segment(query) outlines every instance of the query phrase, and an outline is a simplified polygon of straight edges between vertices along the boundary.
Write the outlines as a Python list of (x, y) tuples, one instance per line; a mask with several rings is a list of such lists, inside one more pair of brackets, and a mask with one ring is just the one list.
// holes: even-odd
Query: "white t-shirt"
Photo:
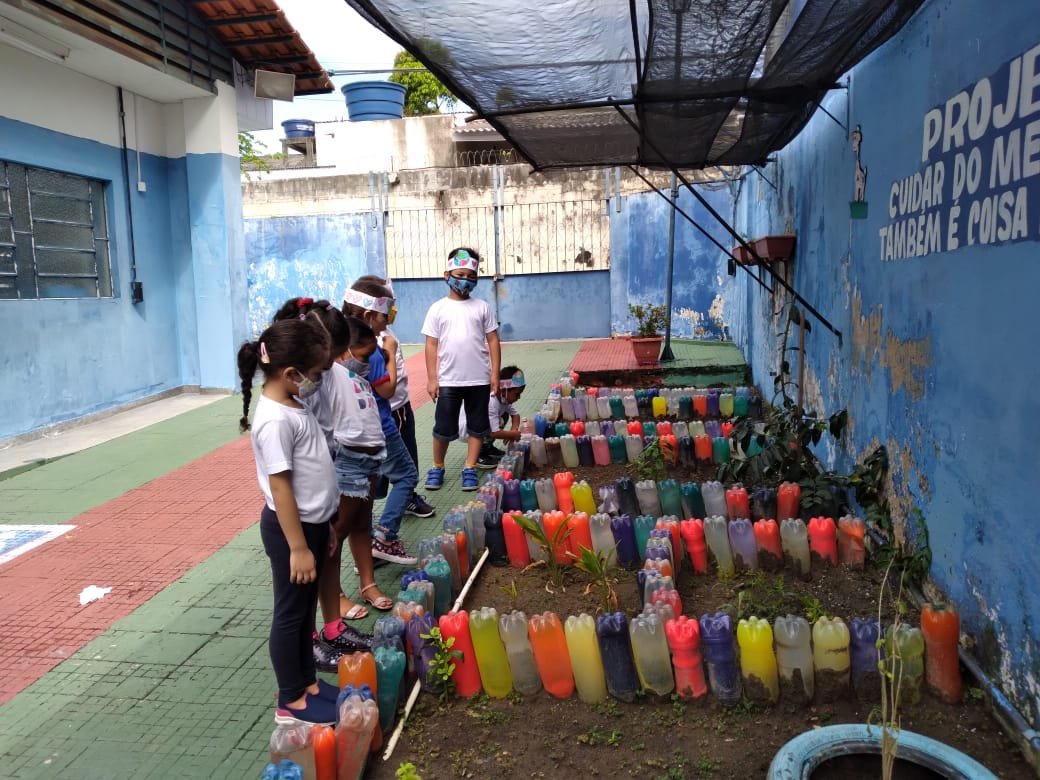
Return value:
[[(394, 395), (389, 400), (390, 407), (392, 411), (396, 411), (409, 401), (408, 378), (405, 366), (405, 360), (400, 343), (398, 342), (395, 358), (397, 374), (397, 383)], [(388, 328), (377, 337), (379, 346), (383, 348), (383, 335), (388, 332), (394, 335)]]
[(490, 384), (491, 364), (487, 336), (498, 329), (498, 325), (488, 303), (482, 299), (470, 298), (459, 300), (444, 297), (434, 302), (428, 311), (422, 327), (422, 334), (438, 339), (438, 382), (444, 386), (472, 386)]
[[(489, 417), (490, 431), (492, 433), (502, 430), (512, 417), (520, 415), (514, 404), (506, 404), (496, 395), (492, 394), (489, 398), (488, 413)], [(460, 410), (459, 427), (459, 438), (463, 440), (468, 439), (467, 426), (467, 420), (464, 407)]]
[(329, 371), (325, 373), (321, 386), (315, 395), (320, 397), (318, 403), (326, 406), (331, 420), (333, 441), (343, 445), (367, 447), (384, 446), (385, 442), (375, 397), (367, 380), (353, 373), (340, 363), (335, 362)]
[(309, 409), (290, 407), (261, 395), (257, 403), (251, 430), (251, 442), (256, 463), (258, 480), (268, 507), (274, 511), (275, 507), (270, 484), (270, 475), (291, 471), (291, 482), (301, 522), (317, 524), (328, 520), (338, 508), (339, 494), (333, 464), (326, 442), (315, 418)]

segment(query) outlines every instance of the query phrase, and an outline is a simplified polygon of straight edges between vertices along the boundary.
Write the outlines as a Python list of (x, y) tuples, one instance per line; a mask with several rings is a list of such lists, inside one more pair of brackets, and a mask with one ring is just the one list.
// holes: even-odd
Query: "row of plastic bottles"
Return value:
[[(737, 448), (728, 435), (712, 436), (706, 433), (678, 437), (673, 433), (653, 434), (627, 433), (563, 435), (544, 438), (536, 435), (524, 440), (529, 449), (531, 463), (537, 468), (567, 468), (614, 465), (635, 462), (646, 447), (658, 440), (665, 463), (692, 466), (698, 463), (713, 463), (717, 465), (728, 462)], [(747, 451), (753, 455), (760, 450), (754, 438)], [(730, 423), (721, 423), (722, 428), (732, 427)]]
[(625, 417), (629, 418), (670, 417), (686, 420), (698, 418), (761, 416), (761, 396), (747, 387), (725, 388), (650, 388), (644, 389), (568, 388), (562, 381), (560, 385), (553, 385), (540, 413), (551, 421), (593, 420)]

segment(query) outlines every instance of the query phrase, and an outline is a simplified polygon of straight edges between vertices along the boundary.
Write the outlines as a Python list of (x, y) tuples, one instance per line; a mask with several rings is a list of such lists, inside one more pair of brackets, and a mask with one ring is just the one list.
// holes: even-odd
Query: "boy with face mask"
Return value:
[(444, 464), (449, 442), (458, 436), (459, 411), (465, 408), (468, 436), (466, 461), (462, 473), (462, 490), (475, 492), (479, 485), (477, 466), (483, 440), (490, 430), (488, 407), (490, 394), (497, 394), (501, 359), (498, 324), (487, 302), (470, 296), (477, 283), (480, 258), (476, 251), (463, 247), (450, 251), (444, 277), (449, 289), (448, 295), (434, 303), (428, 311), (422, 329), (426, 342), (425, 352), (429, 395), (436, 402), (433, 449), (433, 466), (428, 472), (425, 487), (430, 491), (441, 489), (444, 479)]

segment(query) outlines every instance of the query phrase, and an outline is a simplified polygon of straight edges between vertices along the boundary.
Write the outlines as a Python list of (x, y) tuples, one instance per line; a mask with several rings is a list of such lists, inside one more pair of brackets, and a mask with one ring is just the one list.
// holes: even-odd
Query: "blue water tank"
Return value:
[(283, 129), (283, 137), (288, 139), (291, 138), (313, 138), (315, 135), (315, 125), (314, 121), (307, 119), (291, 119), (281, 122)]
[(345, 97), (350, 121), (362, 121), (392, 119), (402, 118), (406, 89), (403, 85), (386, 81), (359, 81), (344, 85), (341, 90)]

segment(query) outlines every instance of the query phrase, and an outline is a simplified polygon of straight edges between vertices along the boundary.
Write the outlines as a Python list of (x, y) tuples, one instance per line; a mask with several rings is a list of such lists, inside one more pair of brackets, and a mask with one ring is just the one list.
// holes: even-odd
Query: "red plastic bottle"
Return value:
[(693, 397), (693, 404), (696, 417), (703, 418), (707, 416), (707, 394), (695, 394)]
[(659, 435), (659, 446), (662, 457), (665, 462), (670, 465), (675, 465), (678, 461), (678, 440), (671, 432)]
[(335, 734), (332, 728), (324, 725), (317, 724), (311, 727), (312, 740), (315, 758), (315, 768), (316, 780), (336, 780), (337, 769), (336, 758), (336, 741)]
[(526, 534), (516, 521), (513, 514), (504, 512), (502, 522), (507, 554), (511, 566), (522, 569), (531, 563), (530, 552), (526, 539)]
[(707, 550), (703, 527), (703, 520), (692, 518), (680, 522), (680, 530), (683, 541), (695, 573), (708, 574)]
[(452, 650), (461, 652), (461, 657), (455, 656), (455, 669), (452, 676), (458, 696), (468, 698), (481, 691), (482, 685), (469, 629), (469, 615), (465, 610), (443, 614), (439, 619), (438, 624), (442, 635), (446, 638), (451, 637), (455, 639)]
[(959, 616), (953, 605), (938, 603), (929, 603), (922, 606), (920, 620), (926, 648), (925, 662), (926, 680), (928, 687), (945, 702), (952, 704), (959, 703), (962, 695), (962, 682), (959, 664), (958, 646), (959, 642)]
[(570, 423), (569, 429), (571, 434), (575, 437), (577, 437), (585, 434), (586, 431), (584, 421), (575, 421)]
[(661, 589), (654, 591), (651, 595), (651, 604), (666, 604), (672, 607), (673, 615), (677, 617), (682, 615), (682, 604), (680, 595), (678, 591), (673, 589)]
[(681, 542), (681, 526), (679, 520), (669, 520), (659, 519), (655, 525), (655, 529), (664, 529), (669, 531), (672, 544), (672, 559), (677, 564), (675, 568), (679, 568), (679, 561), (682, 549)]
[[(552, 542), (556, 536), (559, 528), (566, 525), (567, 516), (563, 511), (555, 510), (543, 514), (542, 518), (542, 522), (546, 536)], [(556, 562), (562, 564), (569, 564), (573, 563), (573, 559), (569, 555), (570, 548), (569, 541), (565, 539), (562, 543), (557, 544), (555, 558)]]
[(578, 547), (583, 547), (588, 550), (593, 550), (593, 546), (588, 514), (584, 512), (574, 512), (566, 520), (568, 526), (571, 530), (568, 539), (568, 547), (575, 560), (581, 560), (581, 551)]
[(528, 625), (528, 633), (536, 663), (545, 690), (557, 698), (566, 699), (573, 695), (575, 688), (573, 673), (564, 630), (558, 617), (552, 611), (530, 617)]
[(834, 519), (829, 517), (818, 517), (809, 519), (808, 529), (810, 552), (827, 561), (833, 566), (838, 565), (836, 531)]
[(700, 628), (697, 620), (681, 615), (666, 623), (665, 632), (671, 653), (675, 676), (675, 690), (681, 698), (698, 698), (706, 694), (708, 689), (704, 677), (700, 647)]
[(558, 509), (566, 515), (574, 512), (573, 500), (570, 489), (574, 482), (574, 477), (571, 471), (554, 473), (553, 480), (557, 496), (557, 503)]
[(667, 421), (656, 422), (656, 428), (658, 436), (671, 435), (672, 433), (672, 426), (671, 422)]
[(736, 485), (726, 490), (725, 497), (727, 509), (728, 519), (732, 520), (740, 518), (750, 518), (749, 499), (748, 494), (745, 488), (739, 485)]
[(734, 424), (729, 421), (722, 422), (720, 427), (721, 431), (722, 438), (728, 438), (732, 432), (734, 428)]
[(641, 437), (643, 436), (643, 427), (641, 422), (635, 420), (628, 422), (627, 427), (627, 433), (637, 435)]
[(762, 565), (762, 553), (767, 553), (775, 557), (777, 564), (781, 564), (783, 560), (782, 546), (779, 531), (779, 527), (774, 519), (762, 519), (755, 522), (753, 527), (760, 559), (759, 563)]
[(778, 487), (777, 494), (777, 521), (799, 517), (800, 486), (796, 483), (784, 482)]
[(696, 460), (703, 462), (711, 462), (713, 455), (713, 447), (711, 437), (705, 434), (700, 434), (694, 437), (694, 442), (695, 456)]

